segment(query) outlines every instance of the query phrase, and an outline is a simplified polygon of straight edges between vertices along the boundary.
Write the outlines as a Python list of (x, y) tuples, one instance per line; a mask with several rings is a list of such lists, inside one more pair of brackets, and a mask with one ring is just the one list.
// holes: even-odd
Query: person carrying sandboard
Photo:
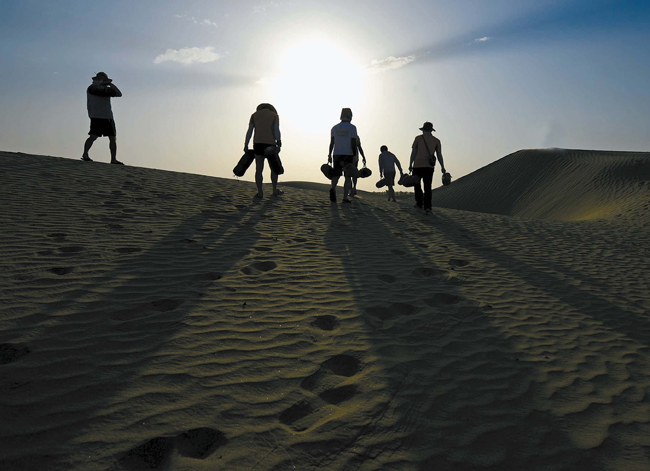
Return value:
[(250, 141), (254, 133), (253, 144), (253, 151), (256, 164), (256, 172), (255, 179), (258, 191), (254, 198), (263, 198), (263, 189), (262, 185), (263, 179), (264, 162), (268, 159), (270, 164), (271, 159), (278, 159), (271, 166), (271, 180), (273, 188), (273, 195), (276, 196), (285, 193), (277, 188), (278, 180), (278, 175), (284, 171), (279, 160), (278, 154), (281, 147), (281, 135), (279, 125), (279, 117), (277, 112), (273, 105), (267, 103), (263, 103), (257, 106), (256, 112), (251, 115), (245, 141), (244, 152), (248, 154)]

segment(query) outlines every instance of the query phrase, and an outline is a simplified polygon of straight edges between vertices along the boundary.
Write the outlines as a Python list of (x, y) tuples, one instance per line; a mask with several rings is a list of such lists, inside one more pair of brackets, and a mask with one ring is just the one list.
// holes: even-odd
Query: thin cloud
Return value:
[(218, 28), (218, 24), (208, 19), (204, 19), (202, 20), (192, 16), (192, 17), (189, 16), (184, 14), (182, 15), (176, 14), (175, 17), (180, 19), (184, 19), (193, 23), (194, 24), (201, 26), (208, 26)]
[(485, 36), (484, 37), (478, 38), (474, 40), (475, 43), (480, 42), (485, 42), (490, 40), (491, 39), (493, 38)]
[(415, 55), (408, 55), (410, 56), (400, 57), (389, 56), (388, 58), (381, 60), (372, 60), (370, 64), (367, 68), (368, 73), (373, 74), (385, 72), (391, 70), (397, 69), (403, 67), (407, 65), (415, 60)]
[(167, 49), (165, 53), (157, 56), (154, 60), (154, 64), (158, 64), (170, 61), (188, 65), (196, 63), (207, 63), (217, 61), (223, 57), (212, 51), (215, 49), (211, 47), (200, 48), (196, 47), (184, 48), (177, 50), (171, 49)]
[(268, 9), (280, 6), (282, 4), (272, 1), (271, 1), (264, 4), (255, 5), (253, 6), (253, 10), (254, 14), (259, 14), (267, 12)]

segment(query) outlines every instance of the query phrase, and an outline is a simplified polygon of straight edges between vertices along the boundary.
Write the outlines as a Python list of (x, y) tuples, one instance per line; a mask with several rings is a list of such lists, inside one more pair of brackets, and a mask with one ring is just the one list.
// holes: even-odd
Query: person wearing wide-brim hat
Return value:
[(441, 148), (441, 141), (431, 134), (435, 130), (431, 122), (425, 122), (421, 130), (422, 134), (416, 137), (413, 143), (409, 169), (414, 175), (420, 177), (421, 183), (419, 182), (414, 186), (416, 205), (417, 208), (425, 210), (426, 214), (430, 214), (432, 206), (431, 194), (432, 188), (432, 183), (436, 159), (436, 155), (441, 167), (442, 172), (446, 174)]
[(116, 129), (111, 104), (111, 97), (122, 97), (122, 93), (112, 82), (112, 81), (105, 72), (98, 72), (92, 79), (92, 83), (87, 89), (87, 104), (88, 114), (91, 121), (90, 127), (89, 136), (84, 145), (84, 151), (81, 159), (85, 161), (92, 161), (88, 154), (90, 149), (93, 144), (99, 137), (104, 136), (109, 137), (109, 147), (111, 155), (111, 164), (124, 165), (116, 159), (117, 150), (116, 137)]

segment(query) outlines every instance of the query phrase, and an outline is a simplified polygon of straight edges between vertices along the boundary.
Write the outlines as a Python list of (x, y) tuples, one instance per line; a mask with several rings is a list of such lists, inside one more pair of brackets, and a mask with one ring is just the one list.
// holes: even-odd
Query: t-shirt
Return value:
[(276, 141), (274, 131), (274, 127), (275, 125), (279, 126), (279, 118), (278, 114), (268, 109), (262, 109), (255, 112), (251, 117), (251, 121), (254, 125), (255, 131), (253, 140), (254, 144), (266, 144), (275, 145)]
[(115, 97), (118, 96), (116, 90), (100, 85), (93, 84), (88, 87), (87, 92), (87, 106), (89, 118), (113, 119), (113, 115), (111, 105), (111, 97)]
[(394, 154), (388, 151), (384, 151), (379, 156), (379, 166), (380, 172), (395, 172), (395, 165), (396, 163), (401, 172), (401, 166), (398, 160)]
[(349, 122), (343, 121), (333, 127), (331, 131), (331, 135), (335, 140), (333, 154), (336, 155), (354, 155), (352, 148), (352, 139), (358, 137), (356, 127)]
[[(417, 149), (417, 153), (414, 160), (413, 166), (414, 168), (423, 167), (433, 167), (429, 161), (429, 155), (433, 156), (440, 143), (440, 141), (434, 136), (428, 133), (425, 133), (416, 137), (411, 148)], [(424, 140), (426, 138), (426, 146)], [(427, 145), (430, 153), (427, 150)]]

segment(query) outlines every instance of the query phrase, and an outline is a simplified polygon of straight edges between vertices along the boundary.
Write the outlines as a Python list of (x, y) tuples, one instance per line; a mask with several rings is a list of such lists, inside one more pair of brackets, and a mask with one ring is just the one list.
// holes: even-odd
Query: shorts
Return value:
[(343, 173), (343, 169), (348, 165), (353, 164), (354, 159), (354, 155), (333, 155), (333, 163), (334, 175), (340, 177)]
[(276, 147), (275, 144), (267, 144), (259, 143), (253, 145), (253, 150), (255, 154), (255, 155), (264, 156), (269, 157), (265, 155), (265, 150), (269, 147)]
[(392, 171), (393, 172), (384, 172), (384, 179), (386, 183), (387, 186), (395, 186), (395, 180), (396, 172)]
[(112, 137), (116, 136), (116, 131), (115, 122), (113, 119), (91, 118), (90, 117), (91, 121), (89, 135), (102, 137), (100, 136)]

